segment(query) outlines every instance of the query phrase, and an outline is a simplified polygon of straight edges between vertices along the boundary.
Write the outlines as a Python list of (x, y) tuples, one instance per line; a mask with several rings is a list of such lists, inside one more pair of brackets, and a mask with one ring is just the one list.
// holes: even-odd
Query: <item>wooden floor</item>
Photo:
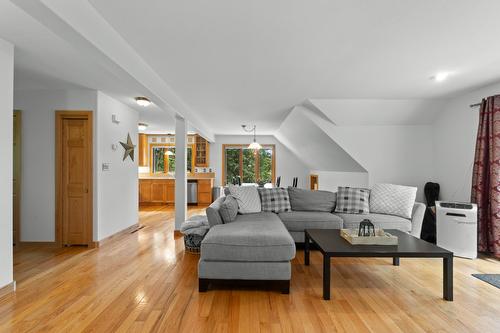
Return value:
[[(182, 238), (173, 239), (173, 208), (152, 208), (140, 211), (141, 223), (147, 227), (135, 233), (126, 235), (106, 244), (100, 248), (90, 250), (78, 248), (53, 249), (41, 246), (24, 246), (15, 251), (15, 278), (17, 282), (17, 292), (0, 300), (0, 332), (213, 332), (482, 332), (500, 332), (500, 290), (471, 276), (472, 273), (500, 273), (500, 262), (493, 259), (481, 259), (475, 260), (455, 259), (455, 302), (442, 301), (442, 262), (437, 259), (402, 259), (399, 267), (391, 266), (391, 259), (332, 259), (332, 300), (322, 301), (321, 279), (322, 263), (320, 253), (313, 251), (309, 268), (303, 265), (303, 254), (300, 250), (292, 266), (291, 295), (282, 295), (277, 291), (242, 288), (210, 291), (200, 294), (197, 288), (197, 256), (184, 252)], [(189, 209), (190, 214), (199, 214), (202, 209)]]

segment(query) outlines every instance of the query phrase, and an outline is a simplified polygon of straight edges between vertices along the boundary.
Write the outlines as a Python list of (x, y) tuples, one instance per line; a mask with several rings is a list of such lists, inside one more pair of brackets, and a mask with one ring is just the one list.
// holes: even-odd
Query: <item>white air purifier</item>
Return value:
[(477, 258), (477, 204), (436, 201), (436, 238), (438, 246), (453, 252), (455, 256), (473, 259)]

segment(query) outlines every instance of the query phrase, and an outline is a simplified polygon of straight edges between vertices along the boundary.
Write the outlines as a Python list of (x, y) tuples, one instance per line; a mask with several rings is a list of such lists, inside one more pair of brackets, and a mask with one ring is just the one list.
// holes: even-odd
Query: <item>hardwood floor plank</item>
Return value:
[[(285, 296), (274, 290), (261, 290), (257, 288), (216, 286), (205, 293), (198, 293), (197, 267), (199, 255), (184, 252), (183, 239), (173, 235), (174, 212), (172, 207), (151, 206), (140, 209), (140, 223), (146, 227), (134, 233), (121, 235), (99, 248), (91, 249), (75, 247), (56, 248), (45, 245), (29, 244), (15, 248), (14, 267), (17, 292), (0, 300), (0, 332), (321, 332), (500, 332), (500, 290), (471, 276), (472, 273), (500, 273), (500, 262), (487, 257), (474, 260), (455, 258), (455, 302), (442, 301), (442, 264), (440, 260), (426, 259), (402, 259), (400, 267), (392, 266), (391, 259), (361, 258), (337, 258), (331, 261), (331, 301), (322, 300), (322, 255), (317, 251), (311, 251), (311, 266), (305, 267), (301, 248), (292, 262), (291, 294)], [(188, 215), (204, 213), (204, 208), (189, 207)]]

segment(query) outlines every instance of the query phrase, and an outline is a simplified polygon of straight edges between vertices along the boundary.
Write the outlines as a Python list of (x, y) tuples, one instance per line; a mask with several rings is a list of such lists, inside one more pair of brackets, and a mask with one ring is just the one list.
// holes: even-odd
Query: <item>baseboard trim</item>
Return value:
[(114, 240), (118, 238), (127, 234), (129, 234), (136, 229), (140, 227), (140, 223), (135, 223), (137, 224), (134, 224), (103, 239), (102, 240), (93, 242), (93, 246), (91, 247), (97, 248), (109, 243)]
[(44, 241), (39, 242), (35, 241), (19, 241), (16, 245), (16, 246), (19, 245), (20, 247), (25, 246), (40, 246), (53, 247), (57, 247), (59, 246), (57, 242), (53, 241), (54, 242)]
[(15, 292), (16, 288), (16, 281), (12, 281), (12, 282), (1, 288), (0, 289), (0, 299), (11, 294), (11, 293)]

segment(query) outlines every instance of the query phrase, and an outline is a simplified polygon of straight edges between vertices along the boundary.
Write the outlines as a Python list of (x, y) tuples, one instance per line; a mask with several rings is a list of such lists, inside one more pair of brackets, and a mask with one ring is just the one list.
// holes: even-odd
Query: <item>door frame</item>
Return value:
[(87, 167), (90, 171), (88, 174), (87, 179), (89, 187), (89, 203), (88, 208), (89, 224), (87, 227), (87, 245), (92, 248), (95, 244), (93, 240), (93, 126), (93, 111), (83, 111), (77, 110), (73, 111), (67, 110), (55, 110), (55, 144), (56, 148), (55, 157), (55, 172), (56, 202), (55, 241), (58, 246), (63, 247), (63, 232), (62, 209), (62, 204), (61, 206), (63, 192), (62, 185), (62, 140), (62, 135), (63, 121), (66, 119), (87, 119), (88, 121), (87, 132), (89, 140), (89, 158)]

